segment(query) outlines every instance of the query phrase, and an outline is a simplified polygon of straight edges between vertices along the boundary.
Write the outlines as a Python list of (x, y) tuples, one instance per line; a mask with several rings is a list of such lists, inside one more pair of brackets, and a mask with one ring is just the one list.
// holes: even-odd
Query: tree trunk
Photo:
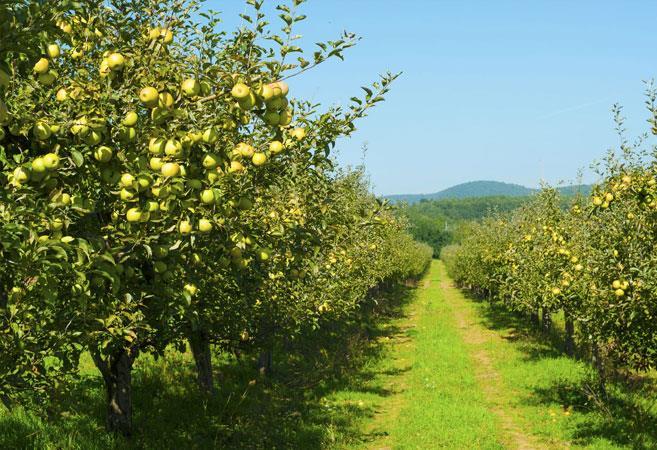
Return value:
[(107, 400), (107, 413), (106, 424), (108, 431), (120, 434), (127, 437), (132, 434), (132, 411), (131, 372), (134, 361), (137, 355), (137, 350), (130, 351), (122, 348), (104, 359), (101, 355), (96, 353), (92, 355), (95, 364), (102, 374), (105, 385)]
[(603, 357), (602, 356), (599, 345), (598, 346), (597, 342), (593, 344), (592, 351), (592, 362), (598, 374), (598, 387), (599, 391), (604, 398), (608, 397), (607, 396), (606, 387), (606, 375)]
[(530, 321), (534, 329), (538, 329), (539, 327), (539, 315), (538, 308), (530, 313)]
[(5, 394), (1, 394), (3, 395), (0, 395), (0, 400), (5, 407), (8, 411), (11, 411), (13, 407), (13, 403), (9, 396)]
[(565, 351), (568, 356), (574, 356), (575, 349), (574, 334), (574, 322), (570, 314), (566, 311), (564, 311), (565, 329)]
[(203, 393), (211, 395), (214, 393), (214, 383), (213, 374), (212, 357), (209, 336), (205, 331), (199, 330), (190, 332), (189, 342), (194, 358), (197, 371), (197, 380), (200, 388)]
[(552, 325), (552, 320), (550, 311), (546, 308), (542, 308), (542, 329), (544, 333), (548, 333), (551, 331)]
[(272, 372), (273, 368), (273, 351), (270, 347), (269, 349), (264, 350), (259, 354), (258, 361), (258, 369), (262, 376), (270, 376)]

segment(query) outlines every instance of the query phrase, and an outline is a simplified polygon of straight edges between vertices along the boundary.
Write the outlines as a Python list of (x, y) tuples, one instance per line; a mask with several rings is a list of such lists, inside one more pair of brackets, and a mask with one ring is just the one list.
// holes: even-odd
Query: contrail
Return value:
[(549, 118), (565, 113), (582, 109), (604, 102), (608, 101), (609, 97), (601, 99), (574, 106), (569, 107), (559, 110), (537, 117), (536, 120), (540, 120)]

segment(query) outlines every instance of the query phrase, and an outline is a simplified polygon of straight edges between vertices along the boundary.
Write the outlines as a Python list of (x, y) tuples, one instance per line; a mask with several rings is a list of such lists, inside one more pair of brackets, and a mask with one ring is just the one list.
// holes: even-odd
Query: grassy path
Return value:
[[(406, 316), (395, 324), (399, 331), (388, 340), (386, 356), (372, 372), (379, 374), (368, 383), (382, 389), (383, 394), (367, 398), (375, 412), (362, 426), (363, 443), (345, 443), (344, 448), (377, 449), (430, 449), (437, 448), (476, 449), (575, 449), (657, 448), (654, 428), (657, 421), (649, 383), (643, 388), (634, 390), (614, 384), (610, 404), (602, 409), (591, 390), (591, 371), (586, 363), (566, 357), (559, 348), (558, 340), (536, 334), (526, 328), (525, 321), (501, 309), (468, 298), (452, 284), (441, 262), (434, 261), (429, 273), (416, 293), (416, 298), (408, 307)], [(350, 401), (359, 402), (358, 393)]]
[(134, 373), (135, 420), (137, 431), (131, 442), (114, 438), (103, 431), (104, 412), (103, 393), (99, 376), (86, 357), (82, 379), (54, 406), (50, 419), (19, 409), (11, 413), (0, 409), (0, 449), (62, 449), (66, 450), (180, 448), (397, 450), (401, 449), (657, 449), (657, 378), (633, 375), (622, 383), (609, 383), (609, 400), (601, 403), (592, 390), (591, 370), (587, 364), (565, 356), (560, 349), (560, 337), (536, 334), (527, 328), (527, 321), (498, 307), (470, 299), (452, 285), (441, 262), (435, 261), (417, 289), (403, 288), (389, 294), (389, 304), (383, 298), (376, 319), (364, 326), (346, 324), (340, 329), (315, 330), (313, 345), (280, 356), (273, 378), (259, 378), (252, 357), (237, 358), (217, 353), (218, 394), (209, 401), (198, 394), (191, 355), (172, 352), (157, 361), (149, 357), (140, 358)]
[(468, 353), (467, 345), (459, 335), (452, 307), (444, 298), (440, 263), (434, 262), (430, 271), (416, 293), (417, 298), (409, 306), (407, 317), (398, 324), (400, 332), (391, 339), (388, 357), (381, 362), (380, 375), (372, 382), (385, 387), (392, 395), (381, 397), (373, 421), (367, 426), (367, 434), (375, 438), (363, 444), (361, 448), (375, 449), (388, 448), (460, 448), (495, 449), (504, 448), (502, 436), (499, 432), (499, 419), (486, 405), (485, 393), (480, 389), (473, 360)]

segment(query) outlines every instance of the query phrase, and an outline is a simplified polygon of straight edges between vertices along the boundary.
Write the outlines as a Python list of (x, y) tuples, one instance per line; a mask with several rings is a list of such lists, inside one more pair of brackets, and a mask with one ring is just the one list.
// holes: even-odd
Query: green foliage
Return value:
[[(568, 320), (575, 320), (583, 342), (591, 345), (601, 376), (605, 372), (600, 356), (601, 351), (620, 365), (639, 370), (647, 370), (657, 365), (657, 328), (653, 319), (657, 311), (654, 304), (655, 238), (657, 198), (657, 166), (649, 148), (644, 148), (645, 137), (632, 144), (622, 135), (623, 121), (618, 108), (616, 118), (621, 135), (621, 151), (607, 155), (601, 184), (595, 186), (588, 200), (580, 197), (573, 199), (569, 209), (563, 211), (557, 191), (547, 188), (529, 203), (508, 216), (495, 216), (475, 225), (459, 246), (445, 249), (443, 255), (451, 273), (458, 283), (479, 292), (499, 299), (512, 309), (529, 313), (563, 310)], [(654, 113), (655, 91), (649, 88), (647, 105)]]
[(430, 249), (411, 240), (404, 220), (395, 218), (389, 206), (370, 195), (360, 172), (340, 173), (330, 155), (337, 139), (349, 136), (371, 108), (384, 99), (397, 75), (385, 73), (345, 107), (323, 108), (293, 96), (287, 81), (330, 59), (341, 59), (358, 37), (346, 32), (337, 40), (320, 42), (311, 54), (295, 45), (294, 25), (306, 19), (299, 11), (302, 1), (277, 6), (279, 23), (266, 18), (260, 1), (249, 1), (241, 17), (246, 25), (231, 33), (222, 28), (218, 14), (201, 12), (198, 2), (185, 0), (84, 2), (46, 2), (31, 0), (0, 9), (1, 23), (10, 39), (0, 46), (0, 305), (0, 396), (7, 404), (62, 390), (69, 375), (76, 375), (79, 354), (86, 349), (103, 376), (108, 394), (108, 428), (128, 435), (131, 430), (130, 372), (137, 358), (192, 344), (200, 376), (211, 373), (210, 344), (227, 351), (270, 349), (280, 341), (351, 316), (370, 301), (369, 292), (419, 276), (430, 262)]

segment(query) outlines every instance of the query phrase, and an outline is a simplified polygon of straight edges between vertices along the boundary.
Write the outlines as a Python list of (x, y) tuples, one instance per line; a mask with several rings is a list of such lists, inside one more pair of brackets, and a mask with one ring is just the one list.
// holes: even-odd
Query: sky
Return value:
[[(361, 93), (360, 86), (368, 84), (386, 71), (403, 72), (385, 101), (358, 125), (358, 131), (350, 138), (338, 142), (338, 159), (344, 166), (364, 163), (376, 194), (431, 193), (469, 180), (495, 180), (535, 187), (544, 181), (552, 184), (575, 181), (579, 170), (584, 170), (584, 182), (596, 181), (589, 165), (619, 143), (611, 113), (613, 103), (622, 104), (630, 137), (647, 131), (644, 81), (656, 77), (657, 32), (654, 19), (657, 15), (657, 1), (542, 0), (310, 0), (299, 9), (309, 17), (296, 28), (311, 52), (314, 42), (336, 38), (344, 29), (356, 33), (363, 39), (346, 53), (345, 61), (334, 60), (289, 81), (292, 95), (329, 105), (346, 104), (351, 96)], [(240, 24), (239, 13), (244, 12), (243, 0), (209, 0), (204, 7), (222, 11), (226, 27), (231, 29)], [(265, 0), (270, 10), (278, 2)]]

